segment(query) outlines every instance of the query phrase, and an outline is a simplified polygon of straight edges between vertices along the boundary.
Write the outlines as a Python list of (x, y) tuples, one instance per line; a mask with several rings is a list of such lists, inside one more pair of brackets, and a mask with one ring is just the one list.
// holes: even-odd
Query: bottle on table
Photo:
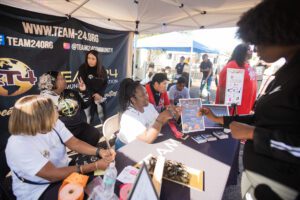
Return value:
[(104, 174), (103, 183), (103, 194), (102, 196), (107, 200), (117, 200), (118, 198), (115, 194), (114, 192), (115, 184), (117, 176), (117, 171), (115, 166), (115, 162), (111, 162), (109, 166), (106, 170)]

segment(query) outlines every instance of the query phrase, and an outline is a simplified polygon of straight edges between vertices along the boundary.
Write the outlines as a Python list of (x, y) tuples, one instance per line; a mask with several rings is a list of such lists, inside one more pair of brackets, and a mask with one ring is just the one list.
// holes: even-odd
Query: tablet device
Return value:
[[(229, 109), (227, 105), (219, 104), (203, 104), (202, 107), (208, 108), (217, 116), (229, 116)], [(205, 128), (212, 129), (223, 129), (223, 126), (220, 124), (214, 122), (210, 120), (206, 117), (204, 115), (204, 120)]]

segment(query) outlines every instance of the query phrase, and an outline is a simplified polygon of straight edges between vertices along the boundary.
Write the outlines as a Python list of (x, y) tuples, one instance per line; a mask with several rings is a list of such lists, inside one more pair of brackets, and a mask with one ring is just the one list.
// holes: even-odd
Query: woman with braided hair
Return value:
[(159, 114), (155, 109), (153, 105), (149, 103), (149, 99), (145, 88), (138, 81), (134, 81), (130, 78), (126, 78), (121, 82), (120, 87), (118, 93), (119, 105), (121, 118), (120, 123), (120, 130), (116, 140), (116, 149), (117, 149), (131, 142), (136, 139), (143, 141), (147, 143), (152, 143), (157, 137), (163, 125), (167, 123), (169, 119), (173, 118), (172, 112), (177, 114), (177, 118), (179, 115), (173, 108), (169, 108), (172, 110), (166, 110)]

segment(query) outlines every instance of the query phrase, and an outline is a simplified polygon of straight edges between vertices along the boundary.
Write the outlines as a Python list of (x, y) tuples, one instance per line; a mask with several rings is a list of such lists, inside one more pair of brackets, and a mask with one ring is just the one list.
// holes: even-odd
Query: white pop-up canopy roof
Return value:
[(171, 51), (189, 52), (202, 53), (219, 53), (217, 50), (211, 49), (208, 47), (193, 39), (189, 36), (184, 34), (185, 33), (172, 32), (174, 33), (168, 33), (140, 39), (138, 39), (136, 47), (139, 48), (158, 50)]
[(101, 27), (115, 30), (136, 31), (140, 33), (156, 33), (196, 29), (203, 28), (231, 27), (235, 25), (241, 14), (250, 8), (256, 5), (261, 0), (1, 0), (1, 4), (7, 5), (23, 9), (41, 13), (59, 16), (70, 16), (91, 24)]

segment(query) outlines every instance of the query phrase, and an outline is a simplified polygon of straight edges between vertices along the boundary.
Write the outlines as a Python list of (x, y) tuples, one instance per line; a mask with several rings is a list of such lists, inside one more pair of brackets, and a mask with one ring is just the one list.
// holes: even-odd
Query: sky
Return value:
[(191, 36), (196, 40), (205, 45), (211, 48), (214, 48), (224, 52), (232, 52), (235, 46), (242, 42), (240, 40), (234, 37), (237, 30), (237, 27), (231, 27), (233, 28), (228, 28), (208, 29), (204, 29), (193, 31), (190, 32)]

